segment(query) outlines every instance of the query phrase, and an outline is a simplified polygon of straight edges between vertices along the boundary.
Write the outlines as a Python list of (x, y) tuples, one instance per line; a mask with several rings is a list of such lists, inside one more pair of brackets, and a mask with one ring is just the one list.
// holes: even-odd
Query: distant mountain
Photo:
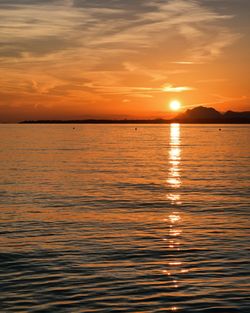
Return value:
[(224, 119), (231, 123), (239, 121), (244, 122), (244, 121), (248, 123), (250, 122), (250, 111), (240, 112), (227, 111), (223, 116)]
[(250, 113), (249, 111), (243, 112), (237, 112), (229, 111), (223, 114), (212, 108), (200, 106), (192, 109), (189, 109), (184, 113), (179, 114), (174, 120), (183, 123), (250, 123)]
[(221, 113), (220, 113), (213, 108), (209, 108), (201, 106), (197, 107), (193, 108), (195, 109), (188, 109), (186, 112), (179, 115), (178, 118), (186, 120), (220, 120), (222, 117)]

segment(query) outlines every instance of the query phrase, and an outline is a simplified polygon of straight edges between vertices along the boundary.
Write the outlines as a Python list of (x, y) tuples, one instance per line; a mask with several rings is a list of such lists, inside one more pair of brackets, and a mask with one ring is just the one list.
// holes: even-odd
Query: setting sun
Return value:
[(173, 111), (177, 111), (181, 108), (181, 104), (180, 101), (176, 100), (172, 100), (174, 101), (171, 101), (169, 105), (171, 110)]

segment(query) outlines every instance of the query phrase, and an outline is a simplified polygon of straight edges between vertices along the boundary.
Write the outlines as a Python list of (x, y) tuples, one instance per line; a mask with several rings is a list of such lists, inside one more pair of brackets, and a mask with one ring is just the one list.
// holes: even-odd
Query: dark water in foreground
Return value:
[(202, 125), (139, 126), (136, 132), (133, 125), (76, 125), (74, 131), (72, 125), (0, 125), (0, 263), (0, 312), (186, 312), (219, 313), (250, 312), (249, 275), (249, 202), (250, 151), (249, 144), (250, 126)]

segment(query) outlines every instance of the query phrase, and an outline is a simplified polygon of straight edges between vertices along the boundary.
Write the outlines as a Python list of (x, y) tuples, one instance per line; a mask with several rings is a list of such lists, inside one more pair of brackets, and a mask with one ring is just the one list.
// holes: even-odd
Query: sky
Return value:
[(250, 51), (250, 0), (0, 0), (0, 122), (13, 122), (28, 119), (70, 119), (93, 118), (170, 118), (174, 113), (169, 110), (169, 102), (174, 99), (182, 102), (182, 110), (200, 105), (213, 107), (222, 112), (229, 110), (240, 111), (250, 110), (250, 81), (249, 77)]

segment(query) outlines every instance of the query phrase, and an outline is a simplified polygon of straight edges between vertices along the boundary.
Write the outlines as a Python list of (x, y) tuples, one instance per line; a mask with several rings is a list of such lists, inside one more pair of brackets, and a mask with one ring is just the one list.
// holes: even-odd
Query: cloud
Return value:
[[(83, 50), (100, 49), (95, 53), (100, 60), (102, 56), (101, 50), (105, 52), (116, 51), (138, 52), (145, 48), (158, 48), (160, 44), (166, 45), (166, 40), (173, 41), (173, 37), (181, 37), (190, 42), (193, 46), (190, 52), (199, 52), (199, 56), (208, 57), (219, 54), (225, 46), (229, 45), (236, 38), (233, 33), (230, 37), (228, 28), (223, 28), (219, 24), (233, 16), (219, 14), (203, 6), (200, 1), (173, 0), (164, 2), (155, 0), (135, 1), (108, 0), (104, 2), (99, 0), (85, 1), (40, 1), (24, 0), (16, 1), (0, 1), (0, 6), (3, 10), (0, 16), (2, 32), (1, 38), (7, 45), (11, 43), (16, 44), (16, 47), (21, 49), (20, 40), (26, 40), (44, 43), (44, 38), (48, 38), (49, 34), (58, 40), (67, 42), (66, 38), (70, 39), (73, 47), (80, 45)], [(35, 44), (32, 48), (26, 43), (26, 51), (32, 54)], [(8, 4), (12, 6), (11, 10), (4, 6)], [(223, 29), (223, 36), (217, 36)], [(63, 47), (67, 50), (67, 44)], [(203, 54), (199, 51), (204, 49)], [(59, 51), (54, 47), (55, 52)]]
[(173, 86), (169, 84), (166, 85), (166, 84), (162, 87), (144, 87), (136, 86), (130, 87), (126, 86), (126, 87), (122, 86), (106, 85), (104, 86), (103, 84), (97, 85), (92, 84), (94, 83), (86, 83), (85, 86), (86, 87), (91, 89), (98, 93), (102, 94), (111, 95), (124, 95), (136, 97), (143, 97), (148, 98), (148, 97), (152, 98), (154, 94), (171, 93), (177, 93), (194, 90), (194, 88), (185, 86)]
[(225, 106), (225, 104), (230, 105), (235, 105), (235, 104), (245, 109), (243, 110), (248, 110), (249, 112), (249, 108), (250, 96), (229, 97), (221, 95), (213, 95), (214, 99), (213, 101), (208, 102), (204, 102), (192, 105), (189, 105), (189, 107), (193, 107), (202, 105), (203, 106), (211, 106), (216, 107)]
[[(109, 97), (118, 95), (140, 97), (153, 97), (157, 94), (191, 91), (195, 89), (187, 85), (177, 78), (197, 64), (202, 65), (223, 55), (225, 49), (236, 41), (239, 35), (233, 32), (229, 25), (234, 15), (219, 12), (216, 6), (206, 6), (202, 0), (136, 0), (0, 0), (0, 61), (2, 69), (0, 82), (3, 90), (8, 93), (15, 92), (31, 97), (35, 94), (40, 94), (57, 98), (61, 96), (61, 101), (79, 101), (92, 103), (92, 99), (105, 100)], [(163, 85), (167, 80), (169, 85)]]
[(170, 92), (177, 93), (181, 92), (190, 91), (194, 90), (194, 88), (185, 86), (181, 86), (175, 87), (171, 85), (166, 85), (168, 86), (165, 86), (161, 89), (165, 92)]
[(175, 61), (170, 63), (174, 64), (187, 65), (199, 64), (200, 63), (189, 61)]

